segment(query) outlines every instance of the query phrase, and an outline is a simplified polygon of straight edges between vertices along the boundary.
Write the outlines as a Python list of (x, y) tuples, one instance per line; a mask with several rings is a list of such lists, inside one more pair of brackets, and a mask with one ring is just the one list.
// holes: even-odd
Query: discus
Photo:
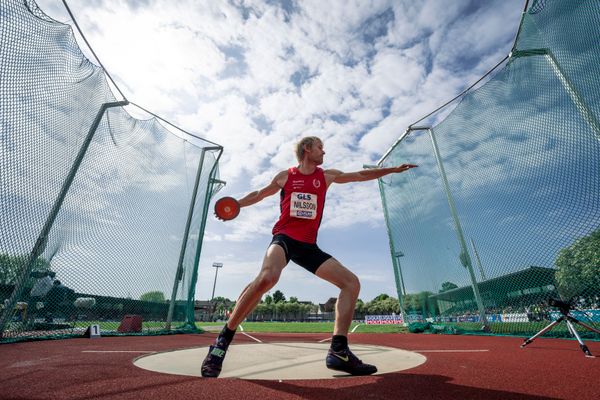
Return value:
[(240, 211), (240, 206), (237, 200), (232, 197), (223, 197), (216, 202), (214, 207), (214, 211), (217, 218), (226, 221), (231, 220), (237, 217)]

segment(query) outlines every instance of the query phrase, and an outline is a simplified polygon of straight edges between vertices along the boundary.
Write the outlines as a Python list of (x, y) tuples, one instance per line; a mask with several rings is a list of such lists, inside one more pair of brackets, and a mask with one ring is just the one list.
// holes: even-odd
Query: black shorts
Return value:
[(315, 274), (320, 265), (332, 257), (332, 256), (324, 252), (315, 244), (301, 242), (291, 238), (283, 234), (275, 234), (270, 244), (276, 244), (283, 248), (286, 258), (287, 264), (291, 260), (313, 274)]

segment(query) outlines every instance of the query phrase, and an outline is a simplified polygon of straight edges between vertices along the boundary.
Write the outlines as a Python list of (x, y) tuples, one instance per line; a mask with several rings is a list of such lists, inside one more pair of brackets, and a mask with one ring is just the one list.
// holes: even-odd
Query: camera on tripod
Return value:
[(552, 298), (548, 298), (548, 304), (553, 307), (558, 308), (561, 312), (563, 314), (568, 314), (569, 310), (575, 309), (574, 308), (574, 307), (571, 303), (571, 301), (565, 302), (564, 301)]
[(577, 325), (599, 334), (600, 334), (600, 330), (597, 329), (580, 321), (570, 314), (570, 310), (575, 310), (575, 306), (573, 304), (573, 299), (566, 302), (564, 301), (552, 298), (548, 298), (548, 304), (552, 307), (559, 309), (562, 315), (534, 335), (524, 341), (520, 347), (523, 348), (532, 342), (538, 337), (554, 328), (555, 326), (564, 321), (566, 323), (568, 332), (575, 337), (578, 342), (581, 349), (584, 353), (586, 357), (594, 357), (582, 340), (575, 327)]

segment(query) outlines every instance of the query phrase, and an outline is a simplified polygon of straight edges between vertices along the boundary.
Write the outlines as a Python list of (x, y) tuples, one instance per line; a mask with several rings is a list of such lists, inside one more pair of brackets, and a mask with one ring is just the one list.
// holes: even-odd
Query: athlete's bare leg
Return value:
[(227, 323), (227, 327), (234, 331), (255, 308), (260, 301), (263, 295), (275, 285), (278, 281), (281, 273), (287, 264), (284, 251), (282, 247), (276, 244), (272, 244), (267, 250), (261, 270), (256, 278), (243, 290), (238, 299), (231, 315)]
[(248, 285), (244, 289), (239, 297), (232, 314), (229, 320), (215, 341), (214, 345), (210, 345), (208, 353), (203, 362), (201, 368), (201, 373), (203, 377), (212, 378), (218, 377), (222, 369), (223, 362), (230, 343), (237, 328), (247, 315), (252, 312), (265, 293), (276, 284), (283, 269), (287, 264), (283, 248), (278, 245), (273, 244), (268, 248), (264, 258), (262, 267), (257, 277)]
[(316, 271), (316, 275), (321, 278), (328, 281), (341, 289), (336, 304), (336, 315), (333, 335), (347, 336), (349, 328), (351, 323), (360, 289), (360, 283), (356, 275), (343, 266), (339, 261), (332, 257), (323, 263)]
[(354, 375), (370, 375), (377, 372), (377, 367), (363, 362), (351, 352), (348, 346), (348, 330), (351, 323), (356, 303), (360, 289), (360, 284), (357, 277), (334, 258), (330, 258), (321, 265), (316, 271), (316, 275), (332, 283), (341, 289), (336, 305), (336, 316), (334, 330), (330, 349), (328, 351), (325, 361), (326, 367), (332, 370), (345, 372)]

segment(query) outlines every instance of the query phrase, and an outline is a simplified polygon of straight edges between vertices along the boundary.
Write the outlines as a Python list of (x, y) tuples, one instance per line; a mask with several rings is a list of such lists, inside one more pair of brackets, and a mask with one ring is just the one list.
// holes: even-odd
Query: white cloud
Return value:
[(425, 73), (423, 66), (417, 60), (407, 56), (401, 51), (394, 49), (383, 49), (378, 52), (373, 61), (369, 78), (362, 88), (362, 93), (369, 98), (372, 98), (381, 103), (385, 100), (416, 91), (419, 87)]

